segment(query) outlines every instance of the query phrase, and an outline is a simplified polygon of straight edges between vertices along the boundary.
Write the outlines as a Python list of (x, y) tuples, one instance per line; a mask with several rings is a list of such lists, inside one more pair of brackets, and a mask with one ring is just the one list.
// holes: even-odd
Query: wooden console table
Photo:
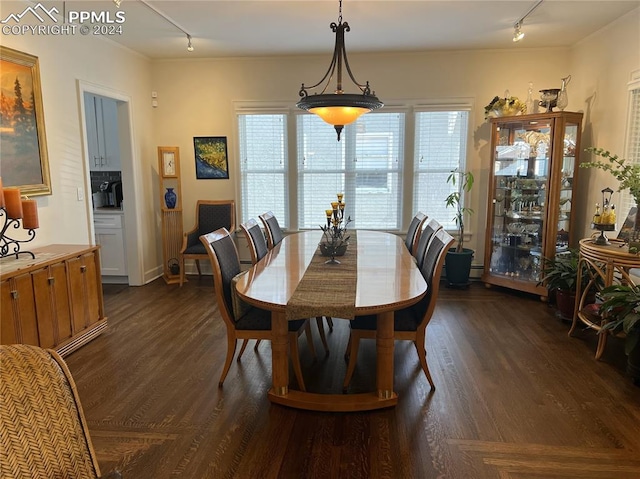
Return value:
[[(588, 327), (598, 331), (602, 328), (603, 322), (602, 318), (593, 311), (588, 308), (589, 300), (593, 293), (616, 282), (627, 284), (635, 284), (629, 274), (629, 270), (633, 268), (640, 268), (640, 255), (628, 253), (628, 246), (623, 241), (615, 239), (609, 239), (609, 245), (598, 245), (594, 243), (594, 238), (586, 238), (579, 241), (579, 254), (578, 275), (582, 274), (582, 268), (588, 268), (589, 280), (586, 286), (582, 290), (582, 281), (577, 281), (576, 301), (572, 325), (568, 335), (572, 335), (579, 321), (583, 323)], [(599, 360), (604, 351), (609, 334), (598, 334), (598, 343), (595, 358)]]
[(7, 257), (0, 260), (0, 344), (24, 343), (54, 349), (62, 356), (69, 354), (94, 338), (107, 328), (107, 320), (104, 311), (100, 266), (99, 246), (73, 245), (51, 245), (33, 250), (36, 259)]

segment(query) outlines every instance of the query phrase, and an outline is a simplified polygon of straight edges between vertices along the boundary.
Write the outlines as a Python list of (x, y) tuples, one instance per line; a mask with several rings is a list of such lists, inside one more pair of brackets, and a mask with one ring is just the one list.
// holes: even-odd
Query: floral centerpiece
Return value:
[(345, 203), (343, 200), (344, 195), (341, 193), (337, 193), (337, 201), (331, 203), (331, 209), (326, 210), (326, 216), (327, 224), (319, 226), (323, 233), (322, 239), (319, 245), (322, 256), (329, 256), (332, 258), (327, 263), (339, 264), (339, 261), (335, 260), (335, 256), (340, 256), (344, 255), (349, 244), (348, 241), (350, 237), (347, 233), (348, 224), (352, 221), (349, 216), (345, 221), (344, 216)]
[(518, 115), (526, 113), (526, 104), (520, 101), (517, 97), (509, 96), (508, 91), (506, 91), (504, 99), (496, 96), (493, 99), (485, 108), (485, 120), (493, 117), (512, 116)]

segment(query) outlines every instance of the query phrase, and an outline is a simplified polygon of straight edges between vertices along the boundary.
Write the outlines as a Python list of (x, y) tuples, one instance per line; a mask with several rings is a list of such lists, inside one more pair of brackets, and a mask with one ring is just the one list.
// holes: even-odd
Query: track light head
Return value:
[(187, 34), (188, 43), (187, 50), (189, 52), (193, 52), (194, 50), (194, 48), (191, 42), (191, 36)]
[(518, 22), (514, 25), (514, 29), (513, 42), (517, 42), (523, 39), (525, 35), (523, 31), (522, 30), (522, 23)]

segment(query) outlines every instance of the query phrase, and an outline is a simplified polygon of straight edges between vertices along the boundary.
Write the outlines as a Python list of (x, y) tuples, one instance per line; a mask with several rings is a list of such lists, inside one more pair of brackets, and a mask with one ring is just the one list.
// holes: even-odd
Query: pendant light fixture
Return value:
[[(344, 125), (354, 122), (363, 114), (383, 106), (383, 104), (371, 90), (368, 81), (364, 84), (358, 83), (351, 72), (346, 53), (344, 41), (344, 33), (350, 31), (348, 23), (342, 21), (342, 0), (340, 0), (338, 23), (332, 22), (330, 27), (336, 35), (335, 47), (332, 60), (327, 71), (322, 79), (313, 86), (306, 87), (302, 84), (299, 94), (302, 99), (296, 103), (298, 107), (317, 115), (329, 124), (334, 126), (339, 141)], [(357, 86), (361, 93), (344, 93), (342, 82), (342, 72), (343, 62), (351, 81)], [(336, 87), (334, 93), (325, 93), (335, 73)], [(309, 96), (309, 91), (320, 86), (326, 79), (326, 83), (322, 88), (321, 92)]]

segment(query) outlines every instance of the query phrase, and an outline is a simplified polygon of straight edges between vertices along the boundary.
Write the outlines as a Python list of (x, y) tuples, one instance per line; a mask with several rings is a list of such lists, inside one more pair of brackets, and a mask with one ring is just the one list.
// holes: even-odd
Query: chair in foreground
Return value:
[(191, 259), (195, 260), (196, 265), (199, 276), (201, 276), (200, 261), (208, 259), (207, 252), (199, 240), (200, 236), (223, 227), (232, 232), (235, 231), (235, 202), (232, 200), (198, 200), (196, 206), (196, 223), (193, 229), (184, 234), (183, 244), (179, 255), (180, 269), (180, 287), (185, 280), (185, 259)]
[(427, 218), (425, 214), (419, 211), (413, 218), (409, 226), (406, 236), (405, 240), (405, 244), (409, 252), (413, 255), (420, 237), (421, 233), (422, 227)]
[[(235, 298), (235, 288), (233, 280), (241, 271), (238, 253), (234, 242), (226, 228), (222, 228), (201, 236), (200, 239), (206, 250), (212, 265), (215, 295), (219, 310), (227, 331), (227, 351), (225, 363), (219, 382), (221, 388), (230, 368), (236, 349), (238, 339), (261, 339), (271, 340), (271, 312), (253, 307)], [(315, 356), (308, 319), (288, 321), (290, 355), (299, 387), (302, 391), (306, 390), (304, 384), (299, 357), (298, 337), (305, 330), (310, 351)]]
[(121, 478), (120, 472), (115, 471), (102, 477), (74, 380), (65, 362), (55, 351), (22, 344), (0, 346), (0, 451), (0, 468), (2, 478), (81, 478), (85, 479), (104, 478)]
[(416, 263), (419, 269), (421, 269), (423, 264), (424, 259), (429, 243), (433, 236), (438, 230), (442, 229), (442, 225), (434, 218), (432, 218), (425, 222), (427, 223), (422, 230), (417, 246), (414, 252), (414, 256), (416, 260)]
[[(415, 346), (421, 366), (432, 389), (436, 389), (427, 365), (425, 344), (426, 328), (431, 319), (437, 300), (441, 273), (447, 250), (454, 241), (453, 237), (442, 229), (436, 232), (428, 247), (423, 265), (420, 270), (427, 283), (427, 293), (419, 302), (410, 307), (394, 312), (394, 340), (412, 340)], [(349, 361), (343, 387), (346, 392), (355, 368), (360, 339), (376, 339), (377, 319), (375, 315), (357, 316), (350, 324), (351, 328), (347, 356)]]

